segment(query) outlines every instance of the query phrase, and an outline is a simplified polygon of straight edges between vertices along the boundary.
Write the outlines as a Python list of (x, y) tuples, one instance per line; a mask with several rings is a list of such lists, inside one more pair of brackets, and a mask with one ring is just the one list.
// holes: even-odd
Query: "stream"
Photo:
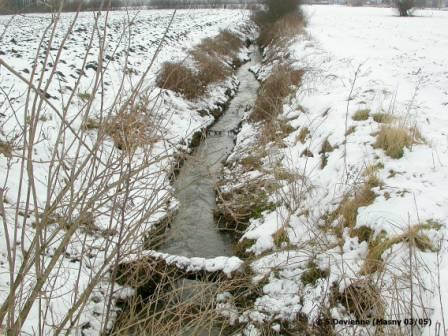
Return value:
[(231, 256), (233, 252), (233, 241), (228, 233), (219, 232), (214, 221), (213, 211), (216, 206), (215, 197), (215, 184), (223, 166), (223, 162), (233, 149), (236, 130), (246, 109), (254, 105), (257, 95), (259, 84), (253, 73), (249, 71), (252, 66), (260, 62), (261, 56), (256, 48), (252, 48), (251, 61), (244, 64), (238, 69), (236, 75), (240, 83), (238, 91), (221, 117), (209, 130), (208, 135), (182, 167), (175, 183), (176, 197), (180, 203), (178, 212), (169, 229), (166, 233), (166, 242), (161, 251), (171, 254), (189, 257), (199, 257), (210, 258), (220, 256)]
[[(236, 75), (240, 83), (236, 94), (217, 122), (207, 131), (208, 135), (184, 163), (175, 181), (176, 197), (180, 204), (176, 215), (170, 227), (165, 232), (164, 243), (159, 251), (174, 255), (189, 257), (214, 258), (220, 256), (232, 256), (234, 241), (229, 233), (220, 232), (214, 220), (213, 211), (216, 206), (215, 193), (215, 186), (223, 167), (223, 162), (233, 149), (237, 129), (245, 112), (255, 104), (259, 83), (249, 68), (261, 61), (261, 56), (257, 48), (253, 48), (250, 61), (244, 64), (237, 70)], [(124, 318), (130, 318), (132, 325), (124, 335), (137, 336), (167, 336), (224, 336), (220, 323), (214, 320), (216, 313), (213, 304), (216, 298), (217, 284), (212, 280), (201, 281), (182, 278), (170, 279), (169, 290), (160, 294), (165, 297), (148, 308), (143, 307), (134, 311), (129, 310), (124, 314)]]

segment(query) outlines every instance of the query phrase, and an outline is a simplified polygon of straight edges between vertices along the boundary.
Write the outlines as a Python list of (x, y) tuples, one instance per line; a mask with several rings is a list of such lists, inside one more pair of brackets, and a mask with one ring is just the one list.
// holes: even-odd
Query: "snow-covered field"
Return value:
[[(95, 74), (98, 67), (98, 62), (102, 61), (105, 68), (102, 80), (106, 107), (111, 105), (124, 77), (126, 93), (138, 82), (150, 63), (163, 37), (163, 44), (145, 81), (145, 85), (150, 87), (162, 62), (182, 60), (186, 55), (186, 51), (206, 37), (212, 37), (223, 29), (231, 29), (236, 27), (247, 19), (247, 12), (235, 10), (213, 10), (177, 11), (170, 28), (168, 29), (173, 12), (169, 10), (152, 11), (112, 12), (107, 15), (103, 13), (99, 18), (98, 27), (94, 27), (94, 13), (80, 13), (76, 20), (74, 14), (63, 14), (55, 31), (45, 72), (50, 75), (56, 56), (60, 58), (55, 75), (61, 81), (54, 81), (46, 91), (54, 105), (64, 104), (72, 93), (79, 73), (83, 72), (82, 80), (74, 95), (82, 95), (91, 91), (95, 83)], [(47, 15), (31, 14), (17, 17), (0, 16), (0, 30), (2, 34), (0, 53), (3, 61), (10, 65), (25, 78), (29, 78), (34, 63), (38, 64), (36, 71), (38, 74), (45, 59), (46, 48), (51, 31), (48, 27), (52, 19)], [(1, 88), (13, 99), (13, 107), (23, 105), (23, 99), (18, 99), (25, 87), (7, 69), (1, 68)], [(203, 122), (194, 119), (192, 124), (179, 122), (174, 118), (169, 122), (180, 128), (176, 135), (186, 135)], [(67, 40), (63, 40), (73, 21), (75, 21)], [(104, 55), (100, 58), (99, 49), (104, 42)], [(48, 29), (46, 38), (41, 41), (43, 32)], [(36, 53), (42, 41), (43, 48)], [(57, 47), (64, 42), (64, 48)], [(89, 43), (93, 35), (93, 44)]]
[[(410, 18), (398, 18), (392, 9), (327, 6), (304, 6), (309, 21), (305, 34), (299, 35), (287, 48), (288, 62), (306, 71), (302, 85), (285, 103), (282, 118), (292, 130), (280, 144), (267, 144), (261, 170), (247, 172), (237, 182), (241, 187), (247, 179), (274, 178), (273, 170), (281, 168), (290, 175), (277, 181), (280, 187), (270, 198), (278, 207), (252, 220), (243, 238), (254, 242), (249, 249), (255, 256), (252, 267), (263, 294), (243, 312), (233, 305), (231, 296), (226, 294), (222, 303), (223, 313), (247, 326), (244, 335), (257, 335), (260, 324), (279, 332), (290, 321), (307, 318), (309, 323), (323, 317), (341, 319), (355, 318), (342, 303), (329, 302), (349, 288), (359, 288), (377, 301), (371, 316), (401, 320), (401, 334), (409, 334), (409, 326), (402, 326), (407, 318), (430, 318), (432, 326), (418, 325), (413, 332), (432, 336), (438, 322), (446, 330), (448, 291), (448, 252), (444, 236), (448, 222), (448, 133), (448, 12), (423, 10)], [(36, 232), (36, 214), (18, 211), (31, 199), (37, 198), (30, 208), (45, 208), (47, 199), (56, 199), (46, 188), (56, 172), (48, 173), (50, 156), (62, 154), (76, 158), (76, 148), (64, 148), (58, 134), (60, 127), (57, 112), (74, 96), (66, 111), (74, 129), (82, 127), (80, 116), (91, 100), (91, 114), (112, 112), (116, 95), (121, 102), (136, 85), (150, 63), (171, 17), (171, 11), (143, 11), (138, 13), (112, 12), (109, 18), (101, 17), (90, 48), (93, 14), (81, 13), (63, 47), (58, 49), (74, 15), (62, 15), (47, 61), (43, 52), (36, 55), (40, 39), (50, 21), (48, 15), (15, 16), (2, 36), (10, 17), (0, 17), (0, 59), (18, 73), (14, 75), (5, 65), (0, 65), (0, 151), (1, 186), (3, 194), (0, 235), (0, 302), (5, 299), (11, 287), (9, 271), (12, 256), (16, 273)], [(134, 234), (139, 237), (174, 206), (168, 172), (175, 149), (197, 129), (210, 124), (213, 118), (200, 112), (224, 100), (226, 88), (235, 88), (235, 83), (230, 79), (211, 87), (204, 98), (192, 104), (169, 91), (160, 95), (151, 90), (150, 97), (159, 105), (161, 129), (151, 153), (157, 159), (140, 181), (135, 182), (134, 204), (129, 205), (131, 217), (147, 202), (155, 209)], [(110, 214), (125, 201), (119, 199), (116, 204), (98, 205), (99, 215), (92, 230), (76, 234), (57, 263), (57, 274), (39, 291), (43, 301), (33, 306), (23, 328), (27, 334), (36, 334), (36, 326), (47, 324), (42, 334), (52, 334), (52, 325), (59, 323), (67, 310), (80, 302), (84, 288), (106, 262), (108, 250), (122, 235), (107, 235)], [(184, 59), (188, 48), (226, 28), (237, 30), (247, 19), (247, 13), (228, 10), (178, 11), (154, 65), (141, 86), (153, 87), (155, 74), (163, 61)], [(46, 100), (33, 148), (34, 171), (21, 174), (20, 156), (27, 153), (22, 128), (33, 109), (32, 99), (27, 104), (26, 83), (36, 61), (38, 73), (46, 62), (42, 87), (50, 75), (58, 77), (44, 92)], [(103, 324), (111, 284), (101, 282), (92, 291), (83, 314), (71, 321), (73, 334), (95, 334)], [(381, 127), (398, 127), (412, 132), (415, 142), (404, 148), (402, 158), (392, 158), (374, 145)], [(259, 151), (257, 125), (244, 121), (230, 163)], [(361, 200), (354, 227), (344, 227), (340, 205), (357, 198), (369, 177), (375, 178), (369, 201)], [(230, 273), (241, 264), (236, 258), (198, 259), (196, 267), (222, 267)], [(33, 264), (19, 292), (26, 299), (41, 269)], [(373, 327), (335, 325), (338, 334), (374, 334)], [(53, 224), (39, 232), (49, 236), (56, 247), (64, 237), (64, 231)], [(381, 267), (366, 272), (365, 260), (375, 248), (380, 249)], [(273, 64), (268, 62), (254, 70), (261, 79), (269, 75)], [(67, 185), (77, 160), (67, 160), (67, 171), (60, 179)], [(56, 250), (49, 245), (42, 256), (40, 265), (47, 266)], [(37, 183), (28, 191), (21, 184), (31, 172)], [(303, 281), (313, 265), (322, 272), (311, 281)], [(108, 159), (112, 146), (105, 142), (99, 161)], [(79, 140), (64, 128), (65, 143), (77, 144)], [(94, 136), (87, 134), (83, 140), (91, 147), (95, 142)], [(89, 95), (96, 84), (102, 93), (92, 99)], [(141, 253), (135, 246), (123, 246), (124, 252)], [(96, 72), (101, 61), (107, 66), (102, 77)], [(98, 46), (105, 41), (105, 54), (99, 59)], [(15, 255), (11, 256), (7, 241), (16, 244)], [(129, 291), (115, 288), (115, 296), (128, 295)], [(352, 118), (361, 110), (369, 112), (365, 118)], [(137, 152), (135, 162), (145, 161), (144, 154)], [(390, 120), (389, 124), (380, 123), (379, 113)], [(42, 46), (48, 46), (49, 30)], [(361, 297), (358, 303), (369, 302), (369, 298)], [(13, 144), (12, 149), (2, 146), (5, 142)], [(384, 332), (397, 332), (390, 326)], [(76, 198), (77, 190), (67, 195)], [(116, 312), (108, 313), (111, 322)], [(105, 179), (113, 185), (116, 179)], [(370, 234), (366, 240), (361, 231)]]
[[(379, 302), (384, 302), (385, 318), (402, 320), (401, 332), (409, 335), (409, 327), (403, 326), (405, 318), (430, 318), (433, 326), (417, 325), (414, 332), (429, 335), (448, 318), (446, 306), (442, 317), (443, 304), (448, 302), (448, 256), (445, 234), (448, 223), (448, 139), (447, 135), (448, 115), (448, 12), (420, 10), (411, 18), (398, 18), (392, 8), (358, 8), (334, 6), (305, 6), (308, 22), (305, 35), (298, 37), (287, 49), (295, 67), (307, 70), (302, 86), (284, 107), (283, 117), (295, 130), (283, 141), (285, 145), (278, 147), (271, 145), (270, 151), (275, 153), (263, 160), (263, 171), (279, 158), (287, 170), (297, 174), (311, 187), (299, 194), (296, 184), (282, 182), (282, 188), (271, 200), (281, 205), (273, 212), (265, 212), (262, 218), (251, 221), (251, 226), (243, 238), (255, 240), (250, 250), (259, 256), (252, 266), (260, 274), (258, 281), (267, 275), (268, 283), (263, 288), (265, 295), (256, 301), (254, 309), (241, 316), (240, 321), (253, 321), (254, 326), (266, 320), (294, 320), (304, 313), (311, 322), (322, 316), (322, 307), (329, 304), (331, 288), (334, 284), (341, 294), (353, 282), (361, 285), (368, 280), (379, 289)], [(387, 156), (383, 150), (373, 146), (382, 124), (373, 119), (376, 113), (386, 113), (392, 120), (390, 125), (419, 131), (422, 136), (397, 159)], [(343, 218), (330, 216), (344, 200), (356, 198), (365, 179), (365, 171), (372, 173), (380, 182), (373, 185), (374, 199), (361, 206), (356, 213), (356, 227), (344, 227), (339, 235), (330, 233), (340, 229)], [(364, 262), (375, 241), (375, 237), (392, 237), (393, 242), (380, 254), (385, 268), (372, 273), (363, 271)], [(247, 156), (253, 151), (257, 133), (253, 125), (246, 123), (240, 135), (233, 160), (240, 155)], [(311, 260), (321, 269), (329, 271), (329, 278), (322, 277), (314, 284), (304, 284), (301, 280)], [(335, 325), (336, 332), (358, 335), (372, 333), (372, 327), (350, 327)], [(356, 317), (340, 304), (331, 308), (331, 317), (343, 319)], [(430, 246), (409, 248), (409, 239), (426, 240)], [(369, 111), (369, 116), (364, 120), (353, 121), (354, 113), (360, 110)], [(374, 231), (368, 240), (361, 241), (358, 228)], [(280, 229), (288, 233), (280, 247), (274, 236)], [(272, 64), (266, 64), (257, 72), (262, 78), (270, 72)], [(253, 178), (258, 174), (251, 172), (248, 177)], [(414, 305), (412, 313), (409, 309), (412, 301)], [(359, 304), (366, 300), (359, 296)]]
[[(112, 291), (115, 297), (121, 296), (120, 288), (112, 287), (105, 277), (113, 259), (119, 260), (128, 254), (138, 255), (142, 250), (146, 232), (176, 206), (170, 181), (171, 168), (175, 162), (173, 155), (185, 146), (194, 132), (210, 124), (215, 119), (204, 111), (214, 109), (228, 99), (225, 92), (238, 84), (230, 78), (209, 88), (207, 94), (196, 102), (188, 102), (178, 95), (153, 89), (155, 77), (163, 62), (183, 60), (188, 50), (205, 38), (216, 36), (223, 28), (238, 32), (247, 21), (247, 12), (236, 10), (187, 10), (177, 11), (162, 10), (102, 13), (95, 24), (94, 13), (64, 14), (54, 22), (49, 15), (0, 16), (0, 150), (2, 201), (0, 237), (0, 302), (4, 301), (12, 287), (11, 269), (27, 275), (17, 289), (14, 304), (17, 312), (27, 308), (25, 303), (31, 295), (42, 298), (33, 304), (21, 330), (25, 334), (37, 334), (40, 325), (42, 334), (54, 334), (56, 327), (71, 308), (80, 309), (81, 315), (65, 321), (65, 328), (70, 327), (72, 334), (97, 334), (103, 326), (110, 327), (117, 310), (108, 303)], [(147, 150), (137, 149), (130, 158), (114, 148), (112, 138), (107, 138), (100, 144), (96, 142), (95, 129), (84, 131), (86, 121), (112, 117), (134, 92), (148, 96), (147, 116), (155, 125), (154, 143), (150, 143)], [(51, 273), (41, 289), (36, 284), (46, 268)], [(35, 263), (27, 263), (26, 252), (40, 251)], [(98, 204), (88, 206), (95, 210), (94, 218), (83, 218), (90, 201)], [(70, 233), (71, 220), (84, 222), (80, 230)], [(134, 172), (123, 181), (124, 165), (136, 167)], [(45, 208), (56, 216), (49, 221), (41, 216)], [(25, 173), (23, 155), (34, 162)], [(32, 120), (36, 123), (36, 132), (33, 136), (29, 131)], [(30, 79), (37, 90), (26, 91)], [(131, 184), (130, 193), (125, 192), (122, 183)], [(68, 214), (69, 223), (60, 220)], [(41, 222), (48, 223), (46, 227), (38, 227)], [(74, 186), (67, 188), (72, 178)], [(88, 287), (97, 281), (95, 288)], [(94, 277), (101, 274), (100, 281)], [(117, 220), (126, 211), (126, 216)]]

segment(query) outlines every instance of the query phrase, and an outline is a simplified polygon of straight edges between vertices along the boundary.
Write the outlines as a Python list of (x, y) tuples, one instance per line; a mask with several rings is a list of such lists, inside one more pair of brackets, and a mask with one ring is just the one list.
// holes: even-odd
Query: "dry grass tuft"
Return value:
[(354, 133), (356, 130), (356, 126), (350, 126), (347, 130), (345, 134), (345, 136), (347, 136)]
[[(334, 233), (341, 239), (344, 228), (350, 228), (350, 231), (356, 230), (355, 228), (357, 221), (358, 209), (369, 205), (373, 203), (377, 195), (370, 189), (381, 186), (382, 183), (376, 174), (376, 170), (367, 168), (364, 173), (364, 182), (351, 193), (353, 196), (349, 196), (345, 197), (337, 209), (333, 213), (329, 214), (326, 220), (330, 225), (335, 219), (340, 218), (342, 219), (341, 223), (336, 228), (332, 228), (336, 231)], [(352, 235), (357, 235), (356, 231), (350, 234)]]
[(382, 113), (378, 112), (380, 113), (376, 113), (372, 116), (374, 121), (378, 123), (390, 123), (394, 121), (395, 119), (395, 117), (390, 113)]
[(359, 192), (355, 194), (355, 196), (344, 201), (340, 207), (338, 212), (343, 218), (344, 222), (343, 226), (346, 227), (353, 228), (356, 224), (357, 217), (359, 208), (367, 206), (373, 203), (376, 197), (375, 193), (367, 187), (363, 187)]
[(357, 111), (356, 111), (352, 117), (353, 120), (358, 121), (363, 121), (369, 119), (370, 109), (361, 109)]
[(368, 253), (361, 271), (361, 274), (371, 274), (375, 272), (383, 270), (384, 266), (382, 257), (384, 253), (394, 245), (401, 243), (406, 243), (417, 248), (422, 251), (429, 251), (436, 252), (438, 249), (429, 238), (427, 235), (421, 232), (423, 230), (434, 229), (438, 229), (441, 227), (430, 223), (415, 225), (404, 232), (404, 233), (388, 238), (385, 233), (375, 238), (370, 240)]
[(205, 90), (203, 83), (199, 80), (197, 75), (189, 68), (185, 64), (172, 62), (164, 63), (160, 72), (157, 77), (156, 82), (157, 86), (164, 89), (170, 90), (183, 95), (188, 99), (194, 99), (204, 94)]
[(305, 143), (307, 138), (310, 133), (309, 129), (306, 127), (302, 127), (304, 128), (301, 128), (299, 133), (296, 139), (302, 143), (303, 144)]
[(255, 242), (254, 240), (244, 238), (239, 241), (234, 245), (233, 250), (234, 254), (239, 257), (242, 258), (247, 259), (253, 256), (253, 253), (247, 251), (251, 247), (252, 247)]
[(105, 133), (113, 139), (114, 143), (118, 149), (128, 152), (134, 151), (137, 147), (141, 147), (155, 143), (157, 139), (154, 126), (151, 121), (151, 118), (139, 107), (119, 113), (105, 122)]
[(270, 121), (279, 115), (283, 110), (283, 100), (290, 94), (292, 86), (300, 86), (304, 74), (304, 70), (298, 70), (294, 69), (289, 65), (280, 65), (272, 70), (272, 74), (262, 83), (255, 105), (254, 109), (250, 117), (252, 121), (256, 122), (265, 120)]
[(412, 144), (416, 143), (416, 139), (421, 136), (417, 135), (417, 132), (412, 133), (412, 130), (408, 128), (400, 126), (382, 126), (377, 136), (374, 148), (380, 148), (384, 150), (386, 154), (392, 158), (399, 159), (404, 155), (404, 148), (411, 148)]
[(274, 191), (278, 186), (276, 182), (271, 180), (255, 179), (248, 182), (241, 187), (235, 188), (230, 191), (223, 192), (218, 189), (217, 205), (214, 211), (214, 216), (218, 226), (221, 230), (228, 231), (234, 234), (238, 240), (246, 229), (251, 218), (260, 218), (263, 212), (269, 210), (274, 210), (276, 205), (270, 201), (268, 195)]
[(228, 30), (222, 30), (216, 37), (212, 38), (208, 38), (204, 39), (201, 43), (194, 48), (194, 51), (204, 54), (208, 54), (216, 57), (217, 55), (219, 58), (226, 57), (231, 58), (231, 61), (235, 62), (237, 57), (237, 51), (243, 47), (243, 41), (234, 33)]
[(285, 227), (282, 227), (274, 233), (273, 238), (274, 243), (276, 247), (281, 248), (284, 244), (288, 245), (290, 243), (288, 235), (288, 233)]
[(369, 242), (373, 236), (374, 232), (370, 227), (364, 225), (357, 228), (353, 228), (350, 233), (350, 236), (351, 238), (358, 237), (358, 241), (361, 242)]
[(323, 278), (327, 278), (329, 275), (329, 271), (320, 269), (318, 265), (313, 261), (311, 261), (307, 264), (307, 268), (306, 271), (302, 273), (301, 277), (301, 281), (302, 281), (304, 285), (308, 285), (315, 286), (316, 282), (320, 279)]
[(329, 154), (327, 154), (333, 151), (334, 151), (334, 147), (332, 146), (328, 140), (328, 138), (326, 138), (322, 145), (321, 149), (319, 152), (319, 153), (321, 156), (321, 169), (322, 169), (327, 165)]
[(232, 68), (227, 64), (220, 58), (216, 57), (216, 55), (207, 53), (199, 50), (192, 50), (192, 56), (195, 62), (198, 66), (198, 73), (196, 74), (197, 80), (201, 83), (204, 88), (208, 85), (212, 83), (218, 82), (223, 80), (232, 73)]
[(249, 171), (260, 170), (261, 166), (262, 168), (262, 164), (261, 159), (255, 156), (248, 156), (242, 159), (241, 159), (240, 163), (244, 168), (245, 171)]
[(283, 120), (276, 119), (272, 119), (265, 123), (264, 124), (261, 130), (259, 140), (260, 144), (265, 145), (271, 142), (273, 142), (280, 146), (283, 146), (283, 139), (293, 132), (295, 129), (287, 122)]
[(6, 157), (7, 158), (11, 158), (12, 156), (13, 148), (11, 144), (6, 142), (0, 141), (0, 154)]
[(289, 169), (279, 166), (280, 167), (275, 167), (272, 172), (275, 179), (279, 181), (281, 180), (291, 182), (291, 183), (295, 181), (299, 178), (299, 175), (295, 172)]
[(198, 98), (204, 94), (208, 85), (223, 80), (231, 74), (233, 69), (229, 62), (237, 63), (238, 57), (238, 52), (243, 46), (242, 40), (235, 34), (227, 30), (223, 30), (215, 38), (206, 38), (198, 45), (190, 51), (190, 55), (197, 66), (197, 70), (194, 71), (184, 64), (179, 62), (167, 62), (163, 64), (162, 68), (157, 77), (156, 84), (161, 88), (170, 90), (183, 95), (190, 100)]
[(300, 157), (314, 157), (314, 154), (309, 150), (311, 149), (307, 148), (305, 150), (304, 149), (300, 155)]
[[(336, 293), (336, 300), (340, 303), (359, 320), (363, 320), (367, 318), (383, 318), (385, 311), (385, 305), (381, 297), (380, 290), (370, 281), (366, 279), (359, 280), (355, 280), (341, 293)], [(334, 289), (335, 293), (338, 289)]]

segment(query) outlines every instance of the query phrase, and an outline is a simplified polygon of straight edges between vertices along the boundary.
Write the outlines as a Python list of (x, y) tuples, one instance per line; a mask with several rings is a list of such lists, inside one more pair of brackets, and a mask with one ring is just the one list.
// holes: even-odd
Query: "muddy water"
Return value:
[(240, 67), (236, 74), (240, 84), (237, 93), (221, 117), (209, 130), (209, 134), (182, 168), (176, 180), (176, 196), (180, 203), (179, 211), (167, 233), (165, 246), (161, 250), (166, 253), (191, 257), (203, 257), (207, 258), (232, 255), (232, 241), (229, 236), (218, 231), (213, 218), (213, 210), (216, 206), (214, 188), (218, 175), (222, 168), (222, 162), (230, 153), (234, 146), (235, 131), (246, 109), (253, 105), (256, 99), (259, 84), (252, 72), (249, 71), (250, 67), (261, 61), (259, 53), (254, 47), (251, 57), (251, 61)]

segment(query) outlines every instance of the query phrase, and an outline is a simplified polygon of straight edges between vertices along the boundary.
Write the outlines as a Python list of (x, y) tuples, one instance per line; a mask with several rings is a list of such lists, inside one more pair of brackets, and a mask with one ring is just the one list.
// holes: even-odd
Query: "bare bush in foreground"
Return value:
[[(108, 14), (96, 15), (92, 22), (93, 29), (85, 51), (82, 68), (86, 65), (88, 54), (94, 51), (98, 58), (90, 94), (78, 100), (78, 93), (83, 74), (81, 70), (70, 93), (55, 103), (46, 93), (58, 83), (56, 74), (61, 61), (61, 55), (78, 19), (75, 14), (59, 43), (54, 37), (61, 28), (61, 15), (57, 14), (49, 21), (36, 52), (36, 59), (29, 77), (25, 77), (1, 58), (0, 66), (24, 86), (24, 103), (21, 109), (14, 109), (10, 103), (11, 97), (2, 89), (0, 107), (8, 118), (2, 125), (2, 143), (9, 143), (2, 149), (6, 169), (3, 185), (0, 189), (0, 208), (4, 243), (8, 252), (9, 292), (0, 308), (0, 326), (4, 326), (7, 334), (18, 335), (27, 321), (31, 320), (39, 335), (59, 335), (79, 331), (85, 314), (91, 314), (92, 295), (96, 293), (95, 302), (101, 311), (98, 323), (99, 332), (107, 332), (116, 313), (114, 306), (115, 297), (121, 289), (115, 284), (116, 266), (124, 257), (140, 252), (143, 233), (150, 228), (149, 219), (162, 208), (170, 196), (162, 189), (168, 179), (163, 170), (169, 155), (162, 151), (154, 152), (152, 145), (162, 129), (157, 117), (157, 97), (145, 87), (145, 80), (161, 47), (164, 37), (144, 73), (130, 90), (124, 85), (128, 76), (126, 61), (121, 73), (121, 80), (112, 100), (105, 95), (104, 76), (109, 70), (109, 64), (103, 61), (108, 33)], [(122, 33), (125, 39), (133, 22), (130, 18), (124, 25)], [(52, 132), (43, 126), (51, 123)], [(166, 29), (171, 26), (174, 14)]]

